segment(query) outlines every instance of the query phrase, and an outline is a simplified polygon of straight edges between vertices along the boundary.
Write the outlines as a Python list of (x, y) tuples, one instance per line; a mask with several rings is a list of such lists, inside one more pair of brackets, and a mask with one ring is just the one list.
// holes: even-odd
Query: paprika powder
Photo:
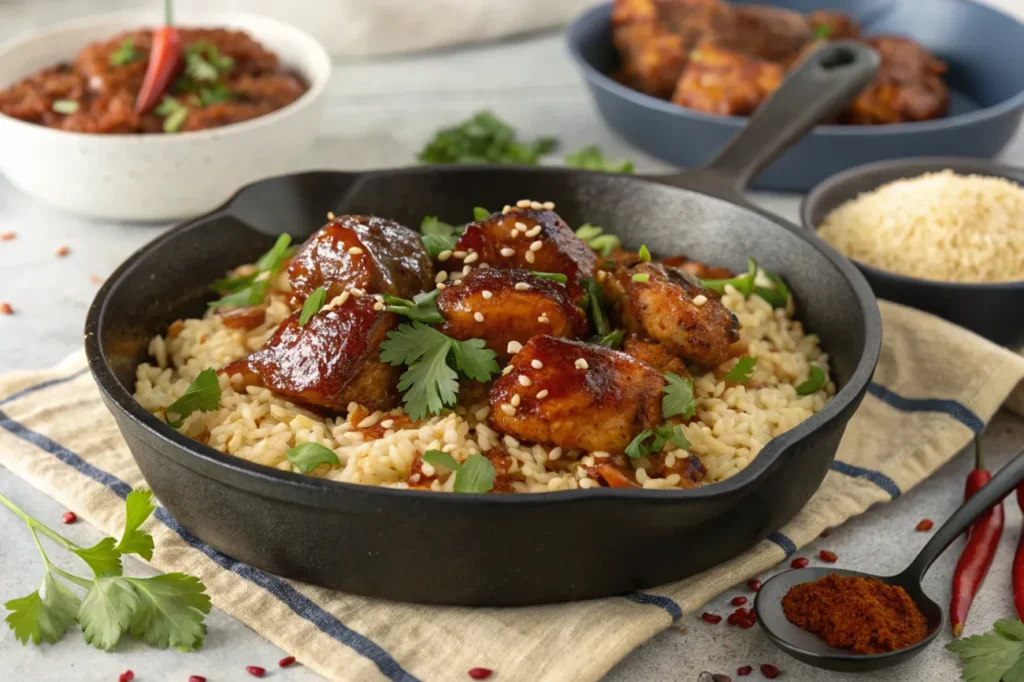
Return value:
[(874, 578), (829, 574), (817, 580), (793, 586), (782, 599), (783, 612), (791, 623), (822, 638), (830, 646), (861, 654), (876, 654), (904, 649), (921, 641), (927, 634), (927, 621), (914, 602), (902, 587), (890, 585)]

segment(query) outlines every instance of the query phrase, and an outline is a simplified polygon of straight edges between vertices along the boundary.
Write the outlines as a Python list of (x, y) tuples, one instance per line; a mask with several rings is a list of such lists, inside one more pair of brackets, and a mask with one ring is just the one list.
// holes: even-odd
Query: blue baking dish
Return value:
[[(847, 0), (841, 3), (827, 0), (747, 0), (752, 4), (765, 4), (806, 13), (818, 9), (841, 9), (861, 22), (864, 34), (902, 34), (916, 39), (949, 65), (945, 78), (951, 93), (950, 113), (946, 118), (925, 122), (871, 126), (820, 125), (768, 168), (755, 183), (755, 188), (804, 192), (835, 173), (866, 163), (913, 156), (966, 156), (990, 158), (998, 154), (1016, 131), (1024, 109), (1024, 24), (994, 9), (965, 0)], [(669, 163), (687, 167), (705, 165), (746, 122), (744, 117), (716, 116), (690, 110), (621, 85), (607, 75), (619, 68), (619, 58), (613, 46), (610, 20), (612, 4), (597, 6), (577, 18), (568, 29), (568, 48), (581, 69), (600, 112), (610, 127), (632, 144)]]

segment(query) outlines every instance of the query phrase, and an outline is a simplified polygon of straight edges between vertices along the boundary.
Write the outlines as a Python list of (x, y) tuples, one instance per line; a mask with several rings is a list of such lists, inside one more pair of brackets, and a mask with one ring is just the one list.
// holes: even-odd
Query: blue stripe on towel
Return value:
[(852, 477), (861, 478), (870, 481), (883, 490), (894, 499), (901, 495), (901, 491), (892, 479), (877, 471), (856, 466), (840, 461), (833, 461), (830, 467), (830, 469), (844, 475)]
[(945, 399), (934, 399), (906, 398), (877, 383), (871, 383), (867, 389), (871, 394), (897, 410), (909, 412), (935, 412), (944, 413), (960, 422), (976, 433), (980, 433), (984, 428), (984, 422), (968, 408), (955, 400)]
[(37, 391), (56, 385), (62, 384), (76, 379), (88, 371), (88, 368), (82, 368), (71, 375), (42, 382), (26, 388), (0, 400), (0, 406), (11, 402)]
[[(216, 563), (271, 593), (295, 613), (314, 625), (323, 632), (373, 662), (386, 677), (395, 682), (418, 682), (417, 678), (406, 671), (381, 647), (369, 639), (344, 625), (331, 614), (300, 593), (283, 580), (223, 555), (202, 542), (177, 523), (163, 507), (158, 507), (154, 516), (192, 547), (204, 553)], [(63, 446), (13, 420), (0, 410), (0, 428), (56, 457), (79, 472), (102, 484), (123, 499), (131, 490), (130, 486), (113, 475), (94, 466)], [(26, 388), (21, 394), (32, 391)]]
[(793, 541), (783, 534), (779, 532), (772, 532), (766, 539), (780, 547), (785, 553), (787, 557), (791, 555), (797, 551), (797, 547)]
[(673, 623), (683, 617), (683, 612), (680, 606), (673, 600), (667, 597), (640, 592), (633, 592), (623, 595), (623, 597), (635, 603), (645, 605), (654, 605), (662, 608), (671, 616)]

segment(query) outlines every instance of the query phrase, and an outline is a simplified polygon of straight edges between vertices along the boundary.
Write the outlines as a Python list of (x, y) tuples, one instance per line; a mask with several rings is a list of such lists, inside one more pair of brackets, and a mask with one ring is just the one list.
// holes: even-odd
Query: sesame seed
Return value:
[(530, 244), (530, 250), (534, 252), (539, 251), (543, 246), (543, 241), (537, 240)]
[(478, 269), (486, 269), (491, 268), (489, 264), (485, 262), (478, 264)]
[(452, 284), (457, 286), (462, 284), (462, 279), (457, 279), (453, 281)]
[(351, 295), (351, 291), (344, 291), (337, 297), (338, 305), (342, 305), (348, 300)]
[(531, 200), (527, 199), (522, 199), (516, 202), (516, 206), (520, 208), (529, 208), (531, 205)]
[(586, 370), (589, 366), (587, 362), (584, 358), (579, 358), (574, 362), (576, 369)]
[(359, 255), (363, 254), (363, 249), (359, 247), (355, 246), (348, 248), (348, 253), (351, 255)]
[(545, 210), (554, 210), (555, 206), (555, 203), (550, 201), (545, 201), (542, 205)]
[(543, 365), (542, 361), (538, 360), (539, 359), (536, 359), (532, 360), (531, 365), (534, 369), (542, 369)]
[(526, 224), (521, 222), (516, 222), (515, 225), (515, 229), (526, 232), (525, 231), (528, 229)]
[(507, 352), (510, 354), (515, 354), (522, 350), (522, 344), (519, 342), (514, 340), (507, 343)]
[(541, 202), (537, 201), (532, 201), (530, 204), (530, 208), (534, 210), (539, 210), (543, 209), (543, 205)]
[(474, 319), (478, 322), (483, 322), (485, 318), (484, 319), (484, 315), (480, 312), (476, 312), (475, 314), (474, 312)]
[(542, 315), (538, 317), (538, 322), (544, 324), (550, 324), (550, 320), (546, 315)]
[(525, 291), (530, 289), (530, 285), (525, 282), (519, 282), (515, 284), (515, 290), (520, 291)]
[(602, 282), (606, 280), (608, 276), (607, 271), (599, 269), (596, 274), (596, 278), (598, 282)]
[(357, 298), (361, 298), (365, 293), (362, 289), (356, 288), (354, 287), (350, 289), (352, 296), (353, 296)]
[(373, 307), (375, 311), (380, 311), (384, 310), (385, 306), (382, 302), (378, 301), (376, 301)]
[(517, 407), (520, 405), (521, 401), (521, 397), (519, 394), (515, 394), (512, 398), (510, 402), (511, 402), (512, 406)]
[(489, 300), (493, 297), (493, 293), (487, 290), (483, 290), (485, 291), (482, 291), (482, 296), (485, 300)]
[(466, 257), (468, 252), (463, 250), (455, 250), (452, 255), (457, 259), (461, 260), (465, 258)]
[(452, 257), (453, 251), (451, 250), (444, 250), (438, 254), (437, 260), (442, 262), (447, 260)]
[(511, 365), (508, 365), (502, 370), (502, 374), (505, 375), (509, 374), (512, 370), (513, 369)]
[(421, 470), (423, 475), (430, 476), (434, 475), (436, 472), (435, 468), (430, 464), (424, 461), (421, 465)]
[(464, 260), (464, 263), (468, 264), (477, 261), (480, 255), (474, 252), (467, 255)]
[(410, 475), (408, 481), (411, 483), (418, 483), (421, 477), (421, 474), (417, 473)]
[(532, 384), (532, 380), (528, 376), (524, 375), (519, 375), (518, 380), (522, 386), (527, 387)]
[(509, 205), (505, 205), (502, 210), (502, 214), (506, 214), (512, 210), (512, 207)]
[(525, 254), (525, 260), (529, 263), (534, 263), (536, 259), (533, 251), (527, 251)]
[(441, 270), (436, 274), (434, 279), (436, 283), (445, 282), (448, 278), (448, 274), (446, 270)]
[(542, 230), (542, 225), (537, 225), (524, 233), (526, 236), (531, 238), (539, 235)]
[(394, 420), (392, 419), (388, 419), (381, 422), (380, 421), (380, 426), (386, 429), (391, 428), (394, 424)]
[(501, 404), (501, 410), (507, 415), (512, 416), (516, 414), (516, 409), (513, 405), (509, 404)]
[(509, 247), (505, 247), (500, 250), (500, 254), (504, 257), (511, 257), (515, 255), (515, 250)]
[(446, 285), (443, 283), (437, 283), (436, 285), (436, 289), (441, 290), (442, 290), (446, 289)]
[(468, 265), (467, 265), (463, 267), (462, 274), (464, 276), (469, 275), (472, 271), (472, 267)]
[(543, 389), (536, 394), (536, 397), (538, 400), (543, 399), (547, 397), (549, 393), (548, 389)]
[(328, 211), (327, 214), (327, 219), (329, 220), (333, 220), (335, 219), (335, 215), (332, 211)]
[(705, 295), (701, 294), (693, 298), (692, 302), (696, 305), (701, 306), (706, 303), (708, 299)]

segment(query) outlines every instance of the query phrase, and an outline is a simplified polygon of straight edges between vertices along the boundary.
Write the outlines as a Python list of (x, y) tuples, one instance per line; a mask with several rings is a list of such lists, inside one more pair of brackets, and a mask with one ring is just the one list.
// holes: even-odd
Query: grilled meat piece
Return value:
[[(656, 427), (660, 421), (663, 377), (647, 365), (625, 354), (599, 346), (547, 336), (536, 336), (511, 359), (512, 371), (498, 378), (490, 392), (490, 423), (497, 430), (524, 441), (551, 443), (562, 447), (621, 452), (644, 429)], [(513, 396), (519, 396), (519, 406), (513, 406)]]
[(689, 62), (683, 71), (672, 97), (674, 103), (699, 111), (723, 115), (745, 116), (751, 113), (778, 88), (784, 78), (784, 69), (779, 64), (762, 60), (709, 43), (702, 43), (692, 54)]
[(437, 306), (446, 321), (440, 329), (446, 335), (461, 340), (480, 338), (503, 359), (508, 357), (507, 348), (510, 341), (526, 344), (534, 336), (545, 334), (559, 337), (578, 338), (587, 332), (587, 319), (585, 313), (574, 303), (565, 286), (523, 270), (501, 270), (490, 268), (475, 270), (463, 278), (461, 284), (449, 286), (437, 296)]
[(294, 307), (300, 306), (307, 296), (322, 285), (327, 291), (326, 301), (330, 301), (348, 288), (357, 288), (367, 293), (386, 293), (406, 298), (433, 287), (433, 272), (429, 254), (417, 233), (393, 221), (373, 216), (343, 215), (335, 218), (311, 236), (294, 255), (288, 269), (289, 278), (293, 294), (292, 303)]
[(841, 122), (856, 124), (881, 124), (929, 120), (945, 115), (949, 102), (948, 89), (941, 76), (947, 69), (946, 65), (913, 40), (897, 36), (874, 36), (866, 39), (866, 43), (878, 51), (881, 57), (881, 66), (873, 82), (866, 87), (841, 116)]
[(635, 336), (629, 336), (623, 343), (622, 351), (635, 358), (647, 364), (660, 373), (672, 372), (682, 377), (689, 377), (689, 372), (683, 360), (678, 357), (662, 344)]

